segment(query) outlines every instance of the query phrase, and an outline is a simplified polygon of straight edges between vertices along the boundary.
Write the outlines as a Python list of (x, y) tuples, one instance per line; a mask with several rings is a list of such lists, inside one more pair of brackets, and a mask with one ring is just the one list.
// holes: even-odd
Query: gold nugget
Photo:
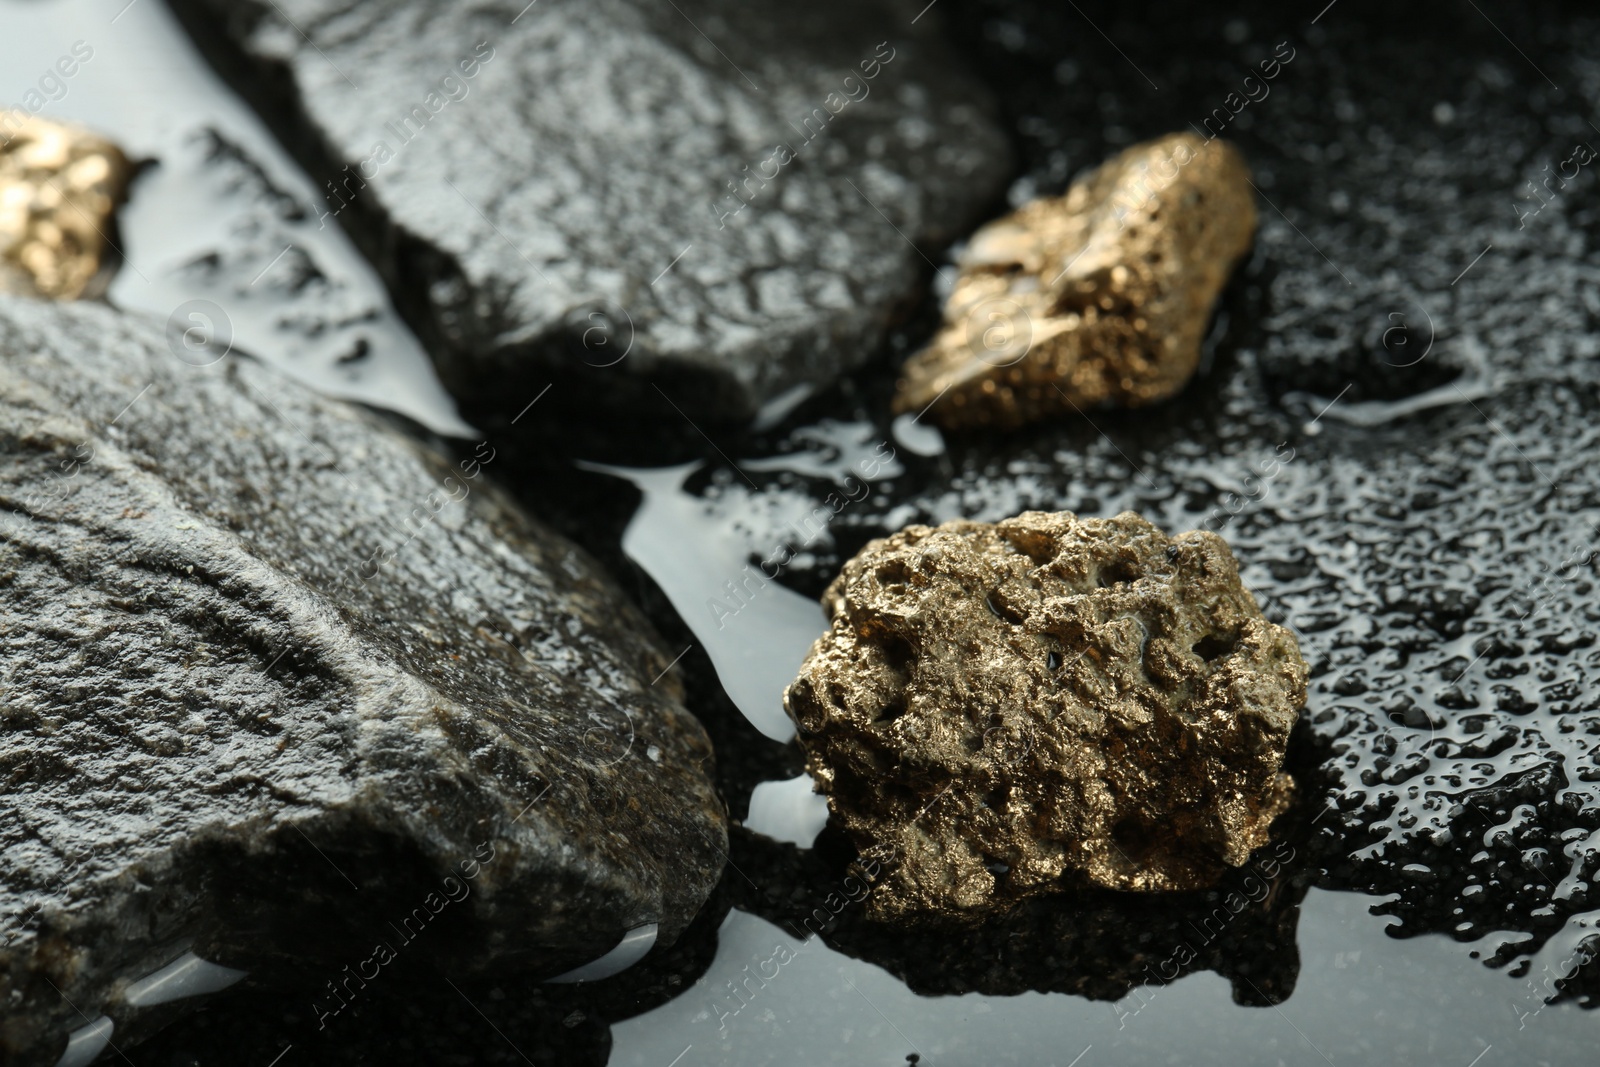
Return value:
[(1307, 670), (1293, 633), (1266, 620), (1240, 581), (1230, 549), (1217, 535), (1198, 531), (1171, 538), (1134, 513), (1087, 521), (1069, 513), (1029, 512), (993, 525), (966, 521), (910, 528), (865, 546), (823, 595), (832, 627), (814, 646), (784, 698), (819, 789), (829, 795), (830, 811), (860, 849), (862, 871), (878, 880), (865, 906), (880, 921), (939, 916), (968, 920), (1003, 911), (1024, 898), (1084, 885), (1123, 890), (1190, 890), (1210, 885), (1268, 841), (1269, 826), (1289, 803), (1293, 783), (1281, 769), (1288, 738), (1306, 695)]
[(63, 300), (95, 295), (107, 279), (101, 273), (115, 211), (124, 198), (131, 168), (122, 152), (108, 140), (79, 128), (30, 117), (19, 121), (15, 112), (0, 118), (0, 291)]
[(1140, 407), (1178, 393), (1194, 373), (1211, 311), (1232, 270), (1250, 248), (1257, 223), (1248, 170), (1238, 152), (1226, 143), (1179, 133), (1132, 147), (1075, 182), (1062, 197), (1035, 200), (976, 232), (960, 260), (961, 273), (944, 307), (944, 325), (932, 344), (906, 362), (895, 401), (896, 412), (922, 411), (946, 429), (989, 424), (1010, 427), (1065, 412), (1109, 404)]

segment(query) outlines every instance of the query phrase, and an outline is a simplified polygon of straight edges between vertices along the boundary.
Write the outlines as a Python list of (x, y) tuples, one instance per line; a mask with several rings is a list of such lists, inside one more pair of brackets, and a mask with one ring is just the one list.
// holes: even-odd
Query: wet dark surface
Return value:
[[(1267, 5), (942, 3), (934, 11), (998, 94), (1022, 162), (1016, 196), (1060, 191), (1073, 174), (1128, 143), (1204, 121), (1285, 43), (1294, 55), (1225, 128), (1254, 167), (1263, 225), (1253, 255), (1225, 296), (1201, 375), (1175, 402), (1137, 414), (1100, 413), (1008, 436), (950, 438), (930, 457), (920, 430), (887, 419), (895, 366), (936, 324), (930, 297), (867, 368), (760, 434), (664, 423), (661, 431), (566, 421), (557, 407), (499, 433), (510, 481), (535, 512), (581, 540), (643, 605), (684, 669), (690, 700), (717, 745), (719, 781), (737, 818), (757, 783), (799, 774), (798, 750), (762, 733), (717, 679), (741, 630), (794, 592), (813, 599), (863, 542), (913, 521), (1000, 518), (1032, 506), (1106, 516), (1131, 507), (1168, 530), (1214, 528), (1229, 542), (1268, 617), (1296, 630), (1313, 677), (1290, 757), (1303, 797), (1281, 832), (1296, 854), (1268, 903), (1250, 908), (1169, 987), (1156, 980), (1181, 923), (1204, 921), (1209, 900), (1066, 900), (978, 933), (886, 934), (843, 907), (813, 941), (804, 920), (842, 884), (850, 854), (829, 830), (810, 851), (738, 829), (720, 893), (676, 951), (592, 988), (466, 987), (481, 1017), (430, 972), (319, 1032), (292, 994), (241, 987), (129, 1054), (137, 1063), (223, 1063), (245, 1047), (310, 1063), (428, 1056), (510, 1062), (600, 1062), (629, 1063), (898, 1062), (922, 1047), (922, 1063), (1069, 1062), (1093, 1042), (1084, 1062), (1472, 1062), (1578, 1062), (1595, 1025), (1587, 1008), (1600, 975), (1579, 951), (1600, 920), (1590, 884), (1600, 859), (1600, 776), (1591, 741), (1600, 731), (1594, 562), (1600, 493), (1593, 470), (1600, 286), (1591, 248), (1597, 221), (1593, 164), (1543, 185), (1595, 132), (1600, 25), (1578, 4)], [(704, 609), (723, 582), (676, 588), (655, 560), (711, 554), (728, 579), (794, 535), (787, 521), (822, 504), (854, 457), (850, 437), (891, 446), (898, 461), (722, 629)], [(771, 936), (804, 951), (791, 973), (721, 1027), (749, 949)], [(702, 458), (682, 490), (657, 497), (570, 459), (645, 467)], [(629, 523), (639, 505), (673, 495), (689, 502), (680, 519)], [(781, 686), (783, 648), (767, 671)]]
[(665, 4), (609, 0), (531, 10), (512, 3), (179, 0), (174, 6), (226, 78), (259, 107), (308, 171), (327, 185), (335, 215), (374, 262), (470, 417), (493, 417), (505, 390), (558, 379), (573, 406), (607, 413), (655, 408), (663, 394), (694, 417), (740, 423), (785, 393), (818, 389), (863, 361), (919, 287), (923, 258), (903, 243), (880, 240), (885, 223), (935, 245), (953, 240), (982, 217), (1004, 185), (1011, 159), (985, 87), (967, 76), (959, 53), (904, 0), (822, 0), (803, 8), (702, 0), (692, 14)]

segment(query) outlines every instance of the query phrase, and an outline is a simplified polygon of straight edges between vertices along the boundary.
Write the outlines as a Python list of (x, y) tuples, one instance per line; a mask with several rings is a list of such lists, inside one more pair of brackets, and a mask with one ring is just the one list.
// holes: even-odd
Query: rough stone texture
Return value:
[(960, 233), (999, 191), (1009, 171), (1009, 150), (989, 117), (988, 97), (936, 38), (937, 11), (912, 26), (919, 5), (887, 0), (805, 6), (720, 0), (687, 8), (630, 0), (533, 6), (511, 2), (288, 0), (277, 4), (185, 0), (175, 5), (230, 77), (254, 98), (318, 179), (337, 179), (329, 204), (378, 266), (436, 358), (447, 385), (468, 403), (497, 396), (509, 381), (547, 381), (553, 373), (606, 383), (583, 394), (592, 403), (644, 405), (651, 414), (678, 418), (649, 382), (678, 383), (670, 393), (684, 410), (740, 419), (795, 385), (823, 383), (871, 354), (898, 305), (916, 294), (927, 272), (924, 255)]
[[(154, 1024), (120, 1000), (125, 987), (190, 948), (203, 957), (270, 977), (368, 968), (379, 940), (461, 978), (486, 971), (554, 974), (607, 952), (626, 929), (656, 921), (668, 943), (686, 927), (717, 880), (726, 846), (724, 815), (707, 773), (711, 749), (650, 629), (578, 548), (540, 527), (491, 487), (492, 448), (454, 465), (357, 409), (318, 397), (237, 354), (212, 363), (148, 323), (93, 305), (60, 306), (0, 298), (0, 505), (0, 573), (8, 591), (0, 615), (0, 783), (4, 783), (0, 1049), (7, 1063), (52, 1063), (68, 1030), (103, 1012), (116, 1019), (119, 1044)], [(450, 874), (474, 874), (467, 897), (434, 907)], [(394, 927), (425, 904), (422, 931)], [(320, 989), (322, 1010), (340, 1003)]]
[(1201, 343), (1218, 297), (1234, 267), (1250, 248), (1257, 222), (1248, 170), (1240, 154), (1225, 142), (1183, 133), (1132, 146), (1078, 180), (1062, 196), (1032, 200), (1010, 215), (985, 226), (974, 235), (958, 262), (962, 272), (945, 304), (943, 328), (930, 346), (907, 361), (894, 408), (901, 412), (923, 412), (945, 427), (991, 424), (1013, 426), (1052, 415), (1110, 404), (1138, 406), (1169, 398), (1187, 385), (1201, 359)]
[(912, 527), (869, 545), (848, 563), (823, 598), (832, 622), (785, 695), (819, 788), (867, 858), (883, 857), (889, 873), (866, 906), (875, 917), (976, 915), (1005, 909), (1018, 899), (1080, 883), (1125, 890), (1174, 890), (1206, 887), (1268, 840), (1269, 824), (1288, 804), (1293, 782), (1281, 771), (1285, 745), (1305, 695), (1306, 669), (1290, 631), (1267, 622), (1239, 580), (1228, 546), (1215, 535), (1197, 532), (1171, 539), (1132, 512), (1107, 520), (1031, 512), (991, 525), (967, 522)]
[(101, 273), (108, 246), (107, 234), (114, 230), (114, 212), (125, 196), (131, 168), (120, 149), (108, 140), (80, 128), (13, 113), (0, 124), (0, 292), (73, 300), (85, 295), (92, 285), (103, 291), (107, 278)]

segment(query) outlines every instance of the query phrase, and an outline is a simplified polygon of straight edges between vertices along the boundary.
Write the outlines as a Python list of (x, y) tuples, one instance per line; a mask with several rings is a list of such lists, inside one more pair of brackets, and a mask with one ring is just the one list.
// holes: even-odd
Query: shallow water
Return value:
[(1212, 973), (1196, 973), (1164, 986), (1158, 979), (1117, 1002), (1096, 1002), (1061, 994), (919, 997), (889, 973), (743, 912), (732, 912), (722, 927), (716, 964), (690, 991), (661, 1008), (612, 1027), (617, 1067), (791, 1064), (802, 1049), (807, 1063), (891, 1065), (918, 1054), (922, 1062), (950, 1067), (1014, 1064), (1032, 1067), (1113, 1064), (1270, 1065), (1318, 1062), (1439, 1065), (1568, 1063), (1593, 1033), (1593, 1021), (1577, 1009), (1542, 1006), (1539, 990), (1463, 961), (1464, 948), (1439, 935), (1403, 941), (1385, 935), (1383, 922), (1370, 914), (1371, 897), (1312, 889), (1302, 905), (1299, 928), (1300, 979), (1291, 998), (1278, 1007), (1241, 1007), (1231, 1000), (1228, 981)]
[[(418, 343), (398, 318), (374, 272), (338, 228), (318, 190), (268, 133), (262, 123), (213, 72), (163, 4), (152, 0), (0, 0), (0, 70), (7, 72), (0, 105), (21, 106), (51, 64), (81, 40), (93, 53), (37, 113), (44, 118), (79, 123), (114, 139), (131, 159), (151, 161), (136, 179), (118, 222), (124, 262), (108, 294), (112, 304), (165, 319), (178, 313), (184, 325), (264, 359), (315, 389), (402, 413), (438, 432), (471, 436)], [(213, 131), (243, 155), (243, 161), (218, 153)]]

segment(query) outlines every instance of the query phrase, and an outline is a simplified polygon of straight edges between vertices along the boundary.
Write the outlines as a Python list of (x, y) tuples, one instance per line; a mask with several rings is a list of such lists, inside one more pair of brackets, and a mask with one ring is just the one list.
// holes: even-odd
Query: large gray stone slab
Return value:
[(939, 12), (917, 18), (922, 5), (889, 0), (808, 4), (603, 0), (581, 3), (295, 0), (272, 3), (181, 0), (175, 6), (230, 77), (259, 105), (319, 180), (330, 180), (327, 222), (346, 225), (396, 290), (398, 304), (430, 347), (447, 386), (468, 403), (496, 399), (508, 383), (547, 380), (551, 369), (606, 383), (584, 398), (677, 418), (649, 383), (660, 382), (689, 413), (741, 419), (794, 386), (822, 384), (871, 355), (898, 309), (919, 292), (941, 246), (980, 218), (1009, 175), (1008, 145), (991, 119), (988, 94), (931, 32)]
[(628, 931), (655, 925), (663, 942), (677, 938), (718, 880), (726, 846), (724, 814), (709, 777), (711, 749), (650, 626), (576, 546), (542, 528), (489, 484), (497, 457), (487, 444), (455, 464), (355, 407), (320, 397), (244, 357), (185, 345), (178, 331), (98, 306), (54, 306), (4, 298), (0, 302), (0, 808), (0, 1060), (54, 1063), (71, 1031), (107, 1015), (120, 1045), (167, 1018), (188, 999), (152, 994), (147, 977), (188, 953), (266, 978), (326, 974), (329, 983), (309, 1010), (335, 1019), (387, 963), (375, 946), (433, 960), (447, 977), (516, 970), (553, 976), (608, 953)]

